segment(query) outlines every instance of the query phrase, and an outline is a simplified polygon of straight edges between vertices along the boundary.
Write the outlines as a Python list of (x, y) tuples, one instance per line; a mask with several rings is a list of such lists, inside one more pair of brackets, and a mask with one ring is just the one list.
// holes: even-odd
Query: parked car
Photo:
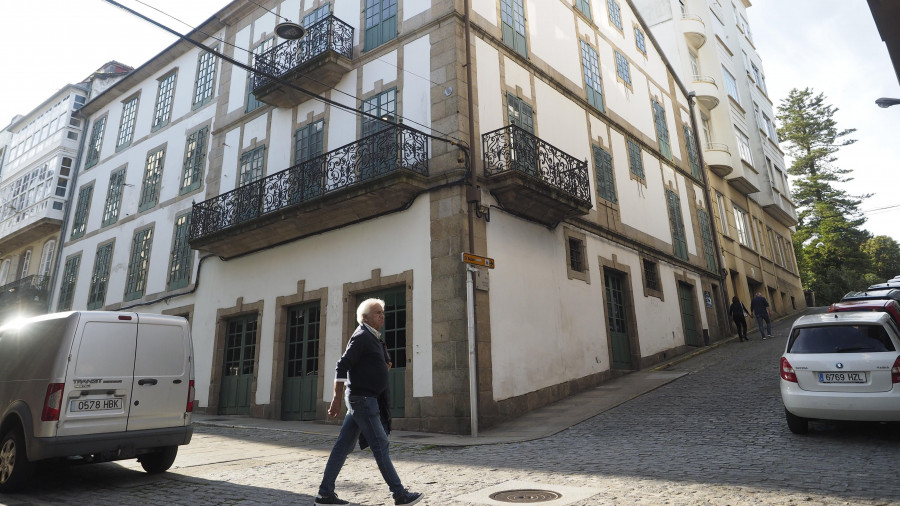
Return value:
[(898, 325), (900, 325), (900, 303), (892, 299), (874, 299), (872, 300), (856, 300), (840, 302), (835, 303), (829, 306), (828, 312), (865, 311), (885, 312), (890, 314)]
[(149, 314), (90, 311), (77, 311), (44, 315), (0, 326), (0, 488), (0, 492), (15, 491), (28, 480), (35, 462), (66, 457), (80, 458), (84, 462), (99, 462), (136, 458), (148, 473), (158, 473), (166, 470), (173, 464), (179, 446), (190, 443), (192, 435), (192, 415), (194, 400), (193, 349), (187, 322), (184, 318)]
[(873, 289), (862, 291), (847, 293), (840, 301), (861, 300), (867, 300), (890, 299), (896, 300), (900, 303), (900, 289), (888, 288), (884, 288), (880, 289)]
[(793, 433), (802, 434), (808, 432), (808, 420), (885, 421), (900, 421), (900, 328), (887, 312), (838, 312), (801, 316), (793, 324), (784, 353), (780, 360), (780, 388), (788, 427)]
[(895, 289), (900, 289), (900, 281), (896, 280), (889, 280), (886, 282), (872, 285), (867, 288), (867, 290)]

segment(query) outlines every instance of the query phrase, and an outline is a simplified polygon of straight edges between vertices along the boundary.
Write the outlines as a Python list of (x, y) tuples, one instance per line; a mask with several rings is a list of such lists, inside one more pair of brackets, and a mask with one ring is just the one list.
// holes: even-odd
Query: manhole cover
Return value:
[(558, 499), (562, 497), (562, 495), (553, 491), (532, 489), (523, 489), (521, 490), (511, 490), (498, 492), (494, 493), (489, 496), (492, 500), (503, 502), (516, 503), (538, 503), (550, 501)]

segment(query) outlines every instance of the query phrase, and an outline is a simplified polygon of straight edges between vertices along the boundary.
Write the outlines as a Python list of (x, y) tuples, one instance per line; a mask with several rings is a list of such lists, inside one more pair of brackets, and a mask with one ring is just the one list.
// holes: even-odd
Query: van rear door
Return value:
[(57, 431), (57, 436), (117, 432), (126, 430), (130, 400), (133, 384), (133, 376), (138, 324), (135, 313), (87, 312), (80, 313), (65, 383), (65, 395)]
[(127, 428), (128, 431), (169, 427), (184, 426), (189, 422), (185, 415), (192, 372), (191, 355), (192, 351), (186, 319), (176, 317), (144, 314), (138, 314), (139, 319), (132, 400)]

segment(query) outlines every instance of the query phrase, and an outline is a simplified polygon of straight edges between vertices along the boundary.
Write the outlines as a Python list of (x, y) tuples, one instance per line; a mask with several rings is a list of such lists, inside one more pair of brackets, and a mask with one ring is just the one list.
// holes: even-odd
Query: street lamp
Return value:
[(301, 25), (285, 20), (285, 22), (278, 24), (275, 28), (276, 34), (280, 37), (287, 40), (297, 40), (301, 38), (305, 35), (305, 30)]
[(882, 108), (887, 108), (894, 105), (900, 104), (900, 99), (896, 98), (883, 98), (876, 99), (875, 103)]

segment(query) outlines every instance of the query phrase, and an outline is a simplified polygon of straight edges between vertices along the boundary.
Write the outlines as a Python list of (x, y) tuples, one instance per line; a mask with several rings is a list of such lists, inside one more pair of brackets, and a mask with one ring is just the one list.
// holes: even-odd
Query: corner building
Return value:
[[(357, 304), (372, 295), (386, 300), (385, 341), (393, 359), (390, 383), (395, 428), (467, 434), (470, 429), (470, 398), (476, 394), (478, 426), (485, 427), (731, 334), (724, 317), (723, 285), (711, 227), (713, 210), (691, 122), (691, 98), (630, 1), (517, 0), (436, 2), (416, 0), (263, 1), (262, 5), (236, 0), (205, 21), (190, 37), (261, 72), (250, 72), (186, 42), (177, 42), (85, 105), (81, 113), (90, 123), (78, 167), (77, 193), (66, 221), (54, 310), (97, 308), (145, 311), (187, 316), (194, 334), (198, 407), (211, 413), (290, 419), (325, 419), (336, 364), (354, 327)], [(475, 370), (470, 369), (465, 252), (494, 259), (495, 268), (473, 267)], [(298, 43), (274, 35), (279, 16), (301, 22), (308, 32)]]

